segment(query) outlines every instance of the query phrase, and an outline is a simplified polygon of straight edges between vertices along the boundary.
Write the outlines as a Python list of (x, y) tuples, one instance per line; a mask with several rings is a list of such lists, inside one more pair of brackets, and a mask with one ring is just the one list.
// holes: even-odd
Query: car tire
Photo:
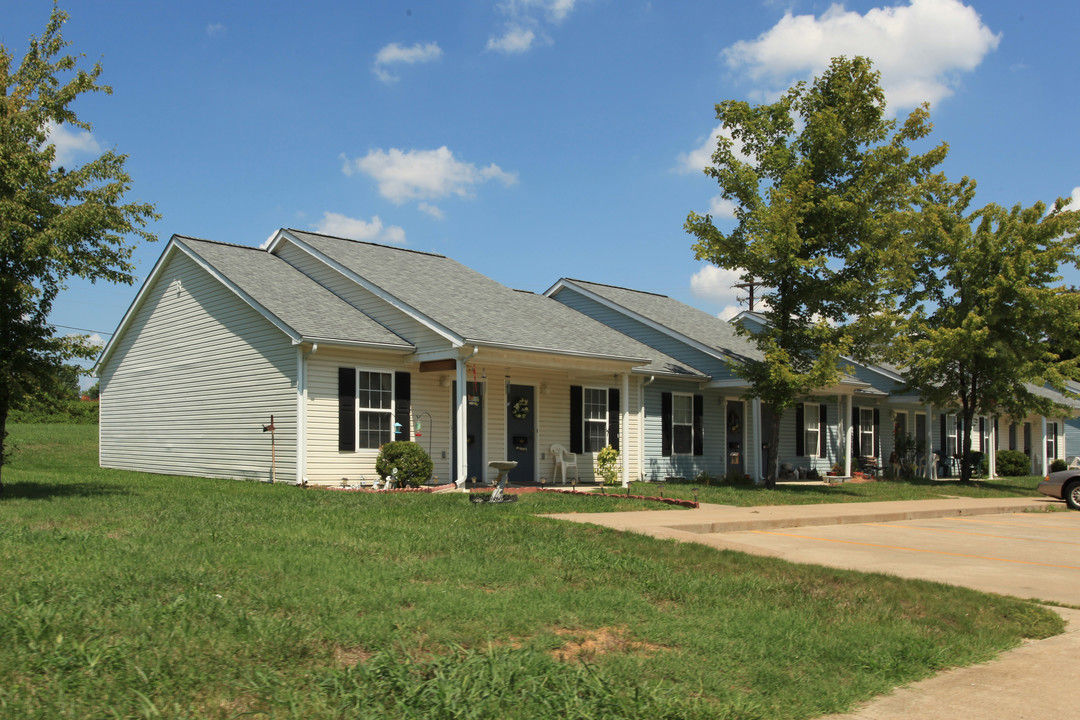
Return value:
[(1074, 510), (1080, 510), (1080, 480), (1074, 480), (1066, 485), (1063, 491), (1063, 496), (1068, 506)]

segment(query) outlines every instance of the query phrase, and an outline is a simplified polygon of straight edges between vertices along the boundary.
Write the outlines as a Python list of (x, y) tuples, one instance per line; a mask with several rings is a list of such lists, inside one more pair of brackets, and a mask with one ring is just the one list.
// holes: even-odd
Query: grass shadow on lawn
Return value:
[(115, 484), (105, 483), (75, 482), (54, 484), (48, 483), (20, 481), (15, 483), (5, 484), (3, 494), (0, 499), (10, 499), (48, 500), (59, 497), (94, 497), (124, 495), (129, 495), (133, 494), (131, 490)]

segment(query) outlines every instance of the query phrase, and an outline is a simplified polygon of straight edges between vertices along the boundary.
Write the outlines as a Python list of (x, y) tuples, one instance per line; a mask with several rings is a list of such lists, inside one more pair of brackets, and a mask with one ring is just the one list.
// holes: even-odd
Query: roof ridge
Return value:
[(371, 246), (381, 248), (429, 256), (444, 259), (450, 259), (446, 256), (441, 254), (390, 245), (368, 241), (351, 239), (329, 234), (295, 228), (284, 228), (288, 231), (301, 233), (358, 244), (362, 244)]
[(174, 238), (185, 240), (190, 240), (218, 245), (262, 252), (264, 251), (262, 248), (253, 246), (214, 240), (179, 234), (178, 233), (173, 235)]
[(670, 299), (669, 296), (658, 293), (620, 286), (610, 284), (572, 278), (565, 278), (567, 281), (604, 287), (653, 296)]

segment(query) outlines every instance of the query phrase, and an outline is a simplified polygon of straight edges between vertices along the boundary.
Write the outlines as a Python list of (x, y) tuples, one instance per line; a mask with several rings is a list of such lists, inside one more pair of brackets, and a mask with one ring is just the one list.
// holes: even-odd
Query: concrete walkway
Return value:
[[(829, 716), (820, 720), (952, 720), (959, 717), (992, 720), (1080, 718), (1080, 706), (1071, 692), (1080, 656), (1080, 609), (1055, 608), (1069, 624), (1064, 634), (1039, 641), (1031, 641), (985, 664), (954, 669), (872, 700), (850, 714)], [(1002, 499), (959, 499), (794, 506), (768, 506), (745, 508), (703, 504), (699, 509), (618, 513), (561, 514), (553, 516), (567, 521), (587, 523), (720, 548), (767, 555), (779, 554), (734, 541), (740, 532), (805, 527), (1013, 513), (1045, 509), (1062, 503), (1042, 498)], [(942, 582), (956, 582), (956, 577), (941, 577)], [(1080, 586), (1074, 603), (1080, 604)], [(999, 592), (1009, 594), (1006, 584)]]

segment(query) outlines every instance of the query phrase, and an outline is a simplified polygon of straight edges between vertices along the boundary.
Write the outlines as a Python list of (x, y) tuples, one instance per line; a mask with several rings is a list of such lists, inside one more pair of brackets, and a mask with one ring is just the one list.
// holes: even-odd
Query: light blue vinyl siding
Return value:
[(715, 380), (735, 379), (736, 376), (724, 360), (699, 350), (654, 328), (582, 295), (570, 288), (562, 288), (552, 298), (614, 329), (711, 376)]
[[(701, 391), (694, 385), (672, 381), (658, 380), (645, 388), (644, 467), (644, 479), (650, 481), (661, 481), (670, 476), (678, 476), (690, 479), (703, 472), (718, 476), (725, 472), (726, 433), (724, 421), (725, 414), (724, 399), (717, 391)], [(662, 455), (662, 404), (661, 396), (663, 392), (703, 395), (703, 416), (704, 454), (700, 456), (688, 455), (674, 455), (666, 457)]]

